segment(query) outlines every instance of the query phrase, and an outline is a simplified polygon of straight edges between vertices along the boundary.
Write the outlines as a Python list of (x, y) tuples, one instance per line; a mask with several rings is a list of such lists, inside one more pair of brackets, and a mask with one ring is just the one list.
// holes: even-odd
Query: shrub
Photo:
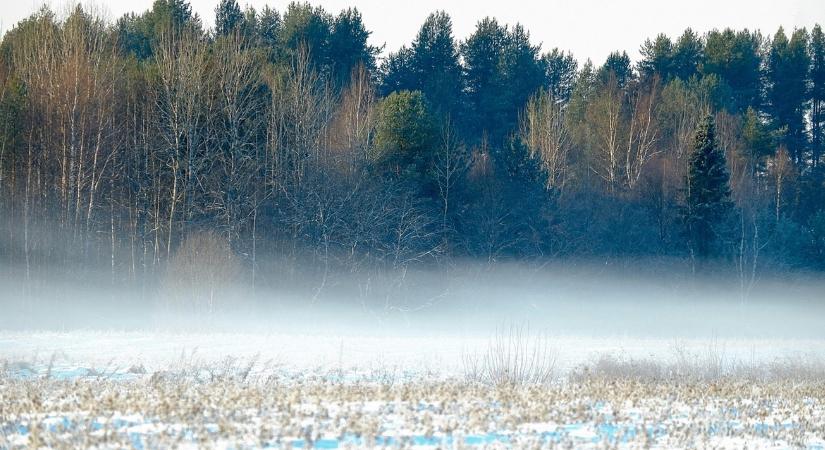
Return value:
[(168, 306), (199, 312), (213, 313), (216, 307), (215, 300), (224, 298), (240, 271), (240, 263), (233, 253), (227, 240), (214, 232), (208, 231), (194, 233), (185, 238), (169, 261), (164, 284), (164, 298)]

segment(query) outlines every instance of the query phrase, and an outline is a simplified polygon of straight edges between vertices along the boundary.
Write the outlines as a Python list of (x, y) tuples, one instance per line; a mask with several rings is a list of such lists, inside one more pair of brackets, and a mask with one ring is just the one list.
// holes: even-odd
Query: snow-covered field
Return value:
[(277, 448), (423, 447), (562, 448), (825, 448), (825, 341), (814, 339), (670, 339), (623, 336), (543, 336), (553, 363), (553, 380), (542, 385), (491, 385), (467, 362), (479, 360), (496, 340), (489, 337), (449, 335), (408, 336), (368, 334), (267, 334), (69, 331), (64, 332), (0, 332), (0, 448), (47, 447), (164, 448), (168, 447)]
[[(485, 352), (494, 336), (436, 334), (423, 336), (391, 334), (356, 334), (316, 333), (260, 334), (189, 332), (183, 333), (134, 331), (130, 332), (109, 331), (34, 332), (0, 331), (0, 359), (26, 363), (40, 374), (51, 366), (51, 374), (82, 372), (86, 370), (105, 372), (121, 372), (132, 366), (142, 366), (149, 371), (164, 370), (183, 364), (215, 365), (229, 358), (242, 361), (255, 358), (258, 363), (291, 371), (319, 370), (368, 371), (373, 370), (411, 372), (449, 377), (463, 374), (465, 356)], [(613, 336), (557, 336), (541, 333), (555, 362), (555, 368), (560, 374), (605, 355), (622, 359), (671, 361), (677, 358), (700, 360), (721, 359), (724, 364), (753, 365), (781, 360), (802, 360), (825, 359), (825, 339), (740, 338), (722, 337), (670, 339), (655, 337)]]

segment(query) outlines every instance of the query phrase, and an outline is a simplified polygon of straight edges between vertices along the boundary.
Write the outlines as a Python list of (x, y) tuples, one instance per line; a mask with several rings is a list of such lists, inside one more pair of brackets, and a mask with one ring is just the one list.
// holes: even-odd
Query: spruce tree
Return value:
[(715, 136), (715, 124), (713, 118), (709, 113), (698, 125), (695, 136), (694, 149), (689, 162), (686, 202), (683, 214), (689, 244), (694, 255), (701, 259), (713, 256), (717, 249), (724, 225), (732, 212), (733, 204), (730, 198), (729, 176), (724, 151), (718, 147)]

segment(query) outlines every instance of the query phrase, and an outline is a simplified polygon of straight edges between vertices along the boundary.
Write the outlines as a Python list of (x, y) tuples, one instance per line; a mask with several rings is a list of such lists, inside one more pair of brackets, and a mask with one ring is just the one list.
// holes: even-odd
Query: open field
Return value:
[[(365, 447), (418, 448), (825, 448), (825, 370), (822, 341), (696, 340), (667, 341), (654, 339), (554, 337), (539, 341), (501, 335), (505, 339), (348, 337), (325, 336), (69, 332), (65, 333), (0, 332), (0, 354), (4, 360), (0, 377), (0, 448), (49, 447), (147, 448), (186, 447), (246, 448), (361, 448)], [(519, 368), (551, 376), (530, 383), (488, 376)], [(508, 362), (489, 361), (485, 356), (491, 348), (513, 358)], [(533, 358), (537, 343), (544, 345), (540, 359)]]

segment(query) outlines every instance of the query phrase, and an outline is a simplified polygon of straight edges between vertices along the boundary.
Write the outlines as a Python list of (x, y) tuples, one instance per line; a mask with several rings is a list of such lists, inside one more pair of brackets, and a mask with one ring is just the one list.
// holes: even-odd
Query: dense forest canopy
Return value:
[(274, 259), (328, 270), (332, 267), (356, 273), (444, 263), (461, 258), (491, 261), (577, 257), (679, 259), (701, 265), (705, 261), (728, 265), (742, 273), (769, 268), (825, 269), (825, 40), (822, 29), (779, 29), (769, 36), (755, 30), (714, 30), (702, 35), (688, 29), (680, 36), (659, 35), (643, 42), (638, 63), (619, 49), (602, 62), (580, 61), (567, 51), (535, 45), (524, 27), (483, 17), (470, 37), (455, 36), (447, 13), (431, 13), (410, 45), (386, 51), (368, 44), (370, 32), (355, 7), (333, 13), (306, 3), (291, 3), (285, 10), (241, 8), (235, 0), (221, 0), (215, 9), (215, 29), (206, 29), (185, 0), (156, 0), (150, 10), (108, 23), (76, 5), (64, 18), (44, 7), (4, 34), (0, 48), (0, 258), (19, 276), (58, 274), (81, 277), (92, 269), (110, 268), (113, 282), (142, 283), (180, 272), (172, 263), (210, 254), (213, 262), (258, 284), (272, 276)]

